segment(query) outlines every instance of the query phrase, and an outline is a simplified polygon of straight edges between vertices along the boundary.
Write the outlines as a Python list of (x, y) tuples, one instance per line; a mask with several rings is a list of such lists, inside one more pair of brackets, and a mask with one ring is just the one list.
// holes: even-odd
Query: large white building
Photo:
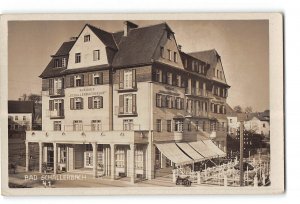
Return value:
[[(161, 168), (191, 164), (225, 155), (226, 145), (227, 122), (225, 105), (229, 87), (227, 83), (219, 54), (214, 50), (185, 54), (176, 42), (174, 33), (169, 26), (165, 23), (144, 27), (139, 27), (133, 23), (125, 21), (123, 31), (111, 33), (87, 24), (83, 28), (77, 37), (64, 43), (52, 57), (50, 62), (41, 75), (42, 81), (42, 100), (43, 108), (42, 131), (27, 131), (26, 140), (27, 157), (31, 154), (27, 145), (38, 144), (39, 152), (39, 170), (42, 171), (42, 163), (47, 163), (48, 167), (53, 169), (53, 173), (60, 171), (71, 171), (75, 169), (90, 168), (95, 177), (104, 176), (112, 178), (127, 176), (134, 182), (136, 178), (152, 179)], [(27, 170), (29, 165), (27, 158)]]

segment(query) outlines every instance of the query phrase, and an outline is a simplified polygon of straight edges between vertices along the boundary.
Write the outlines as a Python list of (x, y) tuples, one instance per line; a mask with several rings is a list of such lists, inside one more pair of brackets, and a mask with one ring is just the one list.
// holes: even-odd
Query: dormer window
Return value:
[(169, 31), (167, 34), (167, 37), (170, 41), (171, 37), (171, 33)]
[(57, 68), (62, 66), (62, 62), (61, 59), (54, 59), (54, 68)]
[(85, 35), (84, 38), (84, 42), (89, 42), (90, 40), (90, 35)]
[(66, 58), (64, 58), (66, 57), (62, 58), (62, 67), (66, 67)]
[(164, 58), (164, 47), (160, 47), (160, 54), (161, 58)]

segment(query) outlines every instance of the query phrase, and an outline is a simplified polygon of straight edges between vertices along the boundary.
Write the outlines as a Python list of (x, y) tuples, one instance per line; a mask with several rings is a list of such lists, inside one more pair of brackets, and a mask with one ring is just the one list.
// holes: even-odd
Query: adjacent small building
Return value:
[(35, 113), (34, 102), (30, 101), (15, 101), (11, 100), (9, 101), (8, 102), (8, 130), (17, 131), (28, 131), (32, 130), (32, 125)]
[(269, 110), (263, 111), (265, 112), (245, 113), (237, 113), (227, 104), (226, 110), (227, 108), (228, 129), (228, 134), (233, 135), (231, 134), (236, 134), (237, 129), (240, 127), (240, 122), (243, 121), (245, 130), (268, 137), (270, 136), (270, 119)]

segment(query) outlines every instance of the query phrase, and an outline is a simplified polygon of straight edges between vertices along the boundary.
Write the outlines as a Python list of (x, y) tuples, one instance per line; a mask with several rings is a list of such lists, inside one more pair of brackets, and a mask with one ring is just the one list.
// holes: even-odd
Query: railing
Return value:
[(198, 88), (186, 88), (185, 90), (185, 94), (187, 95), (200, 96), (204, 97), (208, 97), (208, 93), (207, 90), (202, 89)]
[(53, 90), (55, 89), (50, 89), (49, 92), (49, 96), (63, 96), (64, 94), (64, 89), (59, 89)]
[(62, 110), (54, 110), (50, 111), (52, 110), (47, 110), (48, 112), (48, 117), (52, 118), (50, 119), (59, 118), (64, 118), (64, 109), (60, 109)]
[(148, 143), (148, 137), (149, 131), (26, 131), (26, 142), (39, 142), (41, 141), (47, 143), (47, 142), (70, 143), (81, 144), (94, 142), (101, 143), (112, 143), (121, 144), (144, 143)]

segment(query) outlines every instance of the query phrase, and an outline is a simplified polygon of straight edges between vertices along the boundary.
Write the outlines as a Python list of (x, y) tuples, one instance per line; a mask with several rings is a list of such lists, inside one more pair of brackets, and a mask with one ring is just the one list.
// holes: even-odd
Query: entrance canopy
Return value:
[(206, 158), (200, 154), (187, 143), (176, 143), (180, 149), (186, 153), (188, 155), (195, 161), (193, 162), (197, 162), (205, 160)]
[(204, 143), (212, 150), (220, 157), (225, 157), (226, 155), (227, 154), (220, 149), (210, 140), (203, 140)]
[(178, 146), (174, 143), (165, 143), (163, 144), (156, 144), (157, 147), (161, 153), (173, 162), (177, 164), (177, 165), (181, 165), (190, 164), (194, 163), (194, 160), (189, 157), (180, 150)]

